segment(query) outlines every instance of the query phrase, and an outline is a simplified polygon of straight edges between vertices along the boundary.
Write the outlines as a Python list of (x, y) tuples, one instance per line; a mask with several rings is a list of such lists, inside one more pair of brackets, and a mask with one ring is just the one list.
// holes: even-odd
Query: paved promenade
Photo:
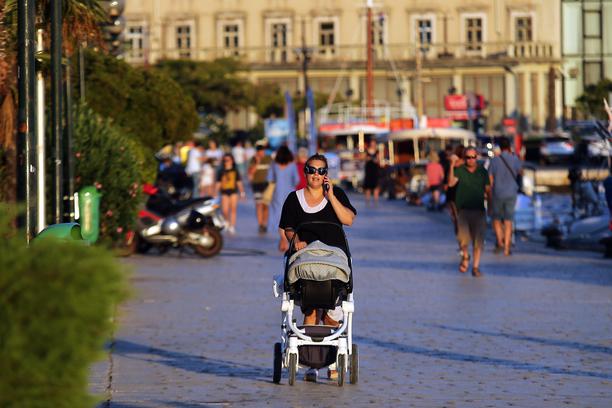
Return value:
[(180, 408), (213, 407), (596, 407), (612, 407), (612, 262), (590, 252), (557, 252), (535, 243), (519, 242), (511, 259), (491, 253), (491, 239), (482, 262), (483, 279), (458, 273), (458, 258), (450, 221), (445, 213), (432, 213), (397, 202), (382, 201), (378, 209), (366, 210), (360, 195), (350, 196), (359, 212), (353, 227), (347, 229), (354, 262), (356, 311), (354, 320), (356, 341), (360, 348), (360, 383), (339, 388), (333, 382), (305, 383), (301, 371), (296, 386), (288, 387), (285, 376), (279, 386), (271, 383), (273, 343), (278, 339), (280, 320), (279, 301), (272, 296), (272, 275), (281, 271), (281, 256), (276, 250), (276, 234), (257, 237), (251, 200), (240, 204), (238, 235), (228, 238), (222, 255), (208, 260), (172, 252), (165, 255), (136, 256), (125, 261), (134, 266), (132, 299), (120, 311), (120, 325), (109, 357), (92, 369), (91, 389), (109, 401), (101, 405), (116, 408), (174, 407)]

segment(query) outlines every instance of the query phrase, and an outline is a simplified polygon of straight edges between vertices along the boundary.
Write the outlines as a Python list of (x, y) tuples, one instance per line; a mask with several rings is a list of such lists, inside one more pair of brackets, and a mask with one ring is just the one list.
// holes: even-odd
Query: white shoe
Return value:
[(232, 235), (234, 235), (236, 232), (235, 227), (230, 225), (227, 229), (229, 234)]

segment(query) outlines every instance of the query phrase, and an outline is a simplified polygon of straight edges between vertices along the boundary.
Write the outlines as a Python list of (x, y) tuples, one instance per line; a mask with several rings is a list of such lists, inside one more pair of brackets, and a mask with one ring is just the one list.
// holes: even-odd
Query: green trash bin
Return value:
[(100, 203), (101, 195), (94, 186), (86, 186), (79, 191), (79, 208), (80, 216), (79, 220), (81, 227), (81, 231), (83, 238), (91, 243), (95, 243), (98, 239), (99, 235), (100, 215)]
[(50, 238), (56, 239), (64, 241), (83, 241), (83, 237), (81, 233), (81, 226), (77, 223), (62, 223), (60, 224), (54, 224), (49, 226), (41, 231), (35, 238), (35, 240), (40, 240)]

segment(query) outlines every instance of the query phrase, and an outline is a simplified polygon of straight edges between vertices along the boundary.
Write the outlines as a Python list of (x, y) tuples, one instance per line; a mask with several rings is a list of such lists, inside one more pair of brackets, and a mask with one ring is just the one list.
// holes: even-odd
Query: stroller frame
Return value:
[[(335, 362), (338, 374), (338, 386), (343, 386), (348, 372), (351, 385), (358, 382), (358, 354), (357, 345), (353, 343), (352, 334), (353, 330), (352, 319), (354, 311), (354, 300), (352, 290), (352, 264), (347, 241), (341, 226), (335, 223), (323, 222), (311, 222), (298, 225), (286, 255), (281, 308), (282, 317), (281, 332), (281, 341), (274, 346), (274, 366), (273, 383), (280, 383), (283, 368), (288, 370), (288, 385), (294, 385), (299, 367), (313, 367), (305, 362), (300, 362), (300, 348), (307, 347), (313, 347), (326, 356), (327, 363), (336, 349), (335, 361), (328, 364), (324, 363), (317, 363), (316, 369), (331, 365)], [(314, 326), (298, 326), (294, 317), (294, 310), (296, 305), (304, 299), (296, 299), (295, 288), (287, 282), (287, 274), (290, 258), (293, 253), (294, 241), (301, 227), (309, 224), (325, 224), (337, 226), (343, 232), (351, 272), (348, 283), (337, 281), (330, 282), (331, 293), (336, 297), (336, 289), (340, 288), (338, 295), (342, 300), (341, 305), (343, 316), (338, 327), (318, 325)], [(280, 297), (279, 288), (279, 282), (275, 281), (274, 286), (275, 297)]]

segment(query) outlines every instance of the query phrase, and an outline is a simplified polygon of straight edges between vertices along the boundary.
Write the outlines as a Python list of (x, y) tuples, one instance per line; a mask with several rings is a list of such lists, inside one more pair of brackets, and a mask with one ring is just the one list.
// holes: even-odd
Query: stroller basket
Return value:
[[(337, 347), (313, 345), (305, 345), (298, 348), (300, 364), (317, 369), (325, 367), (336, 362)], [(322, 341), (324, 337), (328, 336), (333, 333), (334, 328), (327, 326), (299, 326), (299, 328), (305, 330), (305, 334), (311, 337), (315, 341)]]

